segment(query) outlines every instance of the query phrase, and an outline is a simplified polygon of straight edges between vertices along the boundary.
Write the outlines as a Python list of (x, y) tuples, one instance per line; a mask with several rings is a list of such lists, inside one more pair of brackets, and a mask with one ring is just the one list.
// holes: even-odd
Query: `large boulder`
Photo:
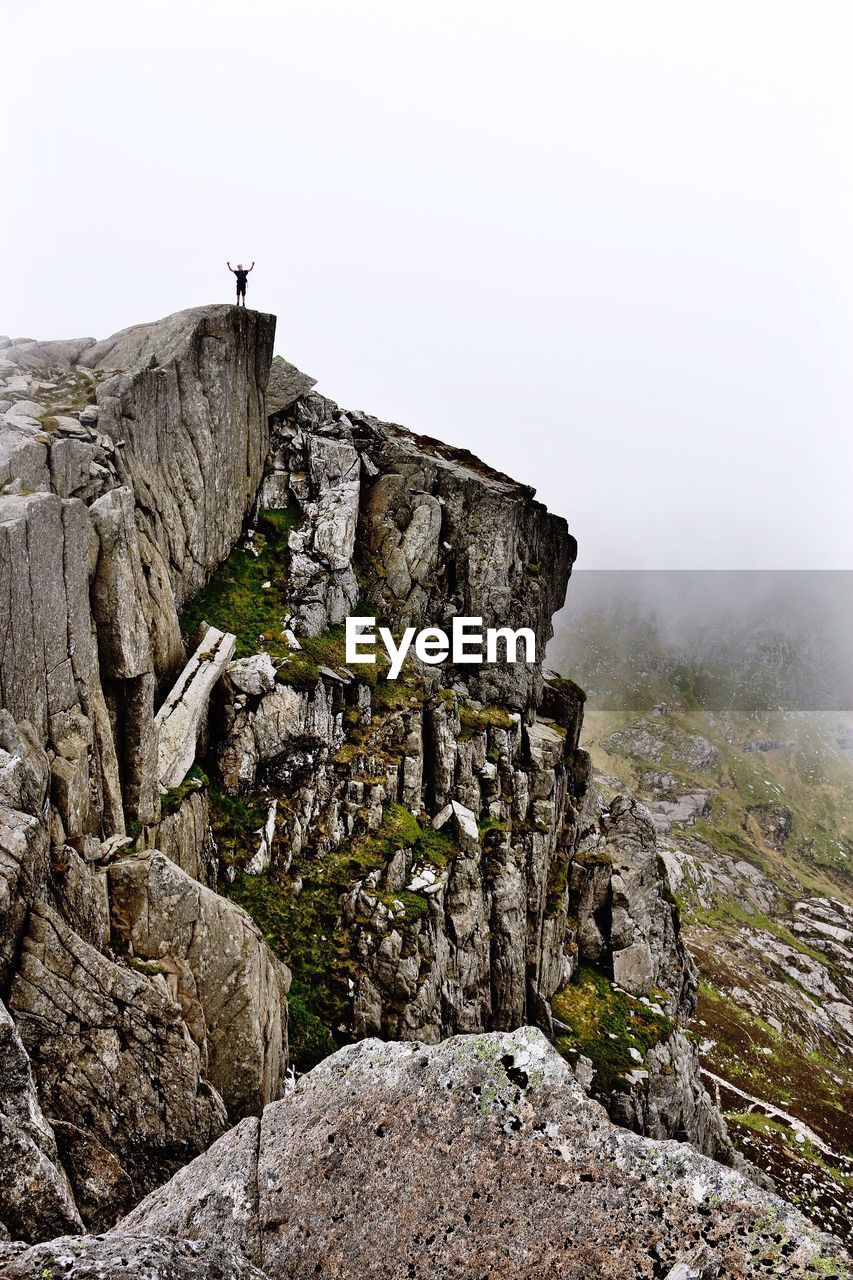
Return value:
[(197, 1041), (206, 1047), (207, 1077), (222, 1096), (233, 1120), (261, 1111), (266, 1104), (281, 1096), (287, 1057), (287, 994), (291, 973), (269, 950), (258, 928), (243, 909), (197, 882), (160, 852), (120, 858), (109, 867), (113, 946), (163, 973)]
[[(207, 1080), (205, 1052), (191, 1037), (179, 1005), (173, 999), (163, 975), (140, 973), (112, 962), (76, 934), (51, 907), (37, 902), (32, 908), (18, 968), (10, 990), (9, 1006), (31, 1061), (40, 1099), (50, 1099), (50, 1117), (75, 1125), (90, 1135), (118, 1161), (140, 1195), (163, 1181), (188, 1160), (205, 1148), (228, 1127), (224, 1102)], [(75, 1169), (68, 1169), (74, 1186)]]
[(611, 1125), (603, 1109), (583, 1095), (568, 1066), (538, 1030), (523, 1028), (515, 1032), (455, 1038), (436, 1046), (368, 1041), (343, 1049), (300, 1080), (292, 1098), (268, 1107), (260, 1122), (248, 1120), (134, 1210), (120, 1230), (226, 1242), (250, 1257), (273, 1280), (305, 1280), (323, 1273), (341, 1280), (493, 1276), (516, 1280), (538, 1276), (574, 1280), (618, 1280), (703, 1275), (798, 1277), (847, 1274), (842, 1246), (816, 1232), (792, 1207), (680, 1143), (651, 1141)]
[(236, 643), (235, 634), (224, 633), (213, 627), (207, 627), (200, 643), (158, 711), (154, 721), (158, 744), (158, 780), (163, 790), (180, 786), (195, 761), (199, 740), (206, 726), (211, 693), (233, 655)]

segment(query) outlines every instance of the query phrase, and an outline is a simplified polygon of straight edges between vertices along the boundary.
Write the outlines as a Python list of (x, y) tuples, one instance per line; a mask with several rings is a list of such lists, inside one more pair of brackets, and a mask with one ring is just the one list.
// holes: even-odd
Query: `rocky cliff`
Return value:
[[(0, 997), (11, 1066), (0, 1079), (0, 1116), (10, 1158), (0, 1182), (0, 1222), (10, 1235), (31, 1241), (84, 1229), (99, 1233), (234, 1125), (282, 1097), (288, 1057), (300, 1072), (348, 1043), (370, 1037), (435, 1045), (449, 1036), (538, 1026), (555, 1044), (574, 1079), (604, 1102), (615, 1121), (655, 1138), (679, 1137), (727, 1163), (735, 1159), (721, 1118), (699, 1082), (697, 1048), (683, 1030), (695, 1007), (696, 981), (648, 811), (629, 799), (599, 800), (580, 741), (584, 694), (568, 680), (545, 680), (540, 662), (577, 550), (564, 522), (535, 501), (533, 493), (465, 452), (336, 406), (273, 352), (274, 318), (215, 306), (126, 331), (105, 342), (7, 343), (0, 351), (0, 587), (7, 612), (0, 675)], [(455, 617), (481, 617), (486, 626), (530, 629), (536, 641), (536, 662), (428, 665), (409, 655), (397, 680), (386, 664), (346, 665), (342, 623), (364, 613), (391, 627), (449, 627)], [(152, 1245), (152, 1274), (192, 1274), (192, 1260), (162, 1240)]]
[[(0, 984), (13, 1082), (0, 1101), (8, 1143), (1, 1219), (12, 1233), (36, 1238), (82, 1221), (98, 1230), (243, 1116), (279, 1096), (286, 1059), (286, 971), (244, 912), (205, 886), (204, 829), (168, 840), (175, 823), (161, 822), (160, 776), (163, 739), (154, 711), (187, 658), (177, 618), (182, 605), (227, 554), (253, 504), (269, 444), (263, 393), (272, 354), (274, 318), (222, 307), (182, 313), (156, 325), (137, 326), (106, 342), (5, 343), (0, 353), (0, 597), (3, 601), (3, 643), (0, 664)], [(166, 848), (181, 847), (181, 866), (145, 851), (138, 834), (163, 828)]]

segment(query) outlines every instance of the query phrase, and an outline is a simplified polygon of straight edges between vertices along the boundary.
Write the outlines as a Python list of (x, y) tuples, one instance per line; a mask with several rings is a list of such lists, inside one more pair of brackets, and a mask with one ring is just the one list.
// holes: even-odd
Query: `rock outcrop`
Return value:
[(290, 984), (290, 972), (270, 952), (249, 916), (233, 903), (195, 881), (160, 852), (118, 858), (108, 867), (113, 947), (149, 972), (162, 973), (196, 1043), (206, 1049), (205, 1076), (223, 1097), (232, 1121), (259, 1112), (267, 1101), (282, 1094), (286, 1061), (286, 994)]
[[(0, 363), (0, 597), (4, 602), (4, 633), (0, 664), (0, 996), (9, 1008), (2, 1024), (9, 1051), (0, 1096), (5, 1143), (0, 1218), (7, 1230), (32, 1240), (87, 1226), (99, 1231), (237, 1120), (280, 1096), (287, 1053), (286, 972), (244, 913), (197, 882), (216, 880), (206, 798), (191, 790), (161, 818), (161, 787), (182, 781), (205, 730), (209, 696), (233, 651), (234, 637), (221, 637), (212, 656), (203, 643), (176, 698), (157, 706), (187, 660), (178, 613), (228, 553), (256, 499), (269, 446), (264, 394), (272, 353), (274, 318), (213, 306), (128, 330), (103, 343), (4, 343)], [(162, 825), (164, 845), (187, 874), (157, 853), (129, 861), (126, 846), (153, 847)]]
[[(585, 695), (570, 681), (544, 677), (541, 662), (577, 549), (564, 521), (535, 501), (534, 493), (465, 452), (335, 405), (287, 362), (275, 361), (267, 405), (274, 318), (216, 306), (130, 329), (102, 343), (9, 343), (0, 353), (0, 587), (10, 618), (0, 666), (0, 996), (8, 1004), (18, 1083), (0, 1103), (31, 1210), (0, 1180), (0, 1223), (32, 1243), (82, 1228), (99, 1234), (153, 1191), (110, 1239), (7, 1248), (7, 1267), (50, 1266), (64, 1249), (73, 1274), (197, 1275), (216, 1244), (237, 1250), (217, 1264), (222, 1275), (313, 1275), (327, 1251), (336, 1275), (367, 1271), (369, 1231), (392, 1223), (407, 1257), (389, 1247), (376, 1274), (464, 1274), (475, 1256), (505, 1274), (609, 1274), (608, 1249), (652, 1277), (695, 1262), (690, 1242), (703, 1232), (713, 1256), (757, 1275), (744, 1232), (768, 1248), (760, 1193), (685, 1148), (651, 1146), (613, 1128), (576, 1082), (602, 1100), (616, 1121), (658, 1139), (677, 1137), (728, 1163), (734, 1159), (722, 1120), (699, 1082), (697, 1049), (683, 1032), (695, 1006), (696, 984), (650, 817), (627, 799), (599, 804), (580, 739)], [(503, 630), (494, 661), (429, 663), (410, 654), (394, 680), (386, 663), (346, 663), (342, 622), (356, 611), (392, 628), (448, 628), (461, 617)], [(640, 747), (663, 769), (681, 756), (704, 769), (717, 757), (705, 739), (645, 723)], [(423, 1200), (396, 1221), (388, 1208), (408, 1126), (413, 1132), (411, 1175)], [(777, 1242), (792, 1276), (819, 1247), (799, 1222), (775, 1207), (788, 1234)], [(290, 1028), (297, 1071), (358, 1040), (300, 1083), (294, 1103), (283, 1104)], [(326, 1213), (329, 1196), (350, 1206), (374, 1156), (366, 1220)], [(481, 1151), (480, 1203), (446, 1176)], [(378, 1111), (365, 1155), (347, 1155), (363, 1121), (371, 1077)], [(716, 1231), (702, 1184), (728, 1200)], [(536, 653), (514, 659), (511, 630), (531, 640)], [(316, 1149), (322, 1107), (340, 1114)], [(205, 1241), (194, 1254), (164, 1238), (184, 1235)], [(308, 1233), (309, 1191), (322, 1208)]]
[[(582, 1067), (590, 1085), (622, 1121), (657, 1137), (678, 1135), (726, 1161), (732, 1157), (724, 1126), (699, 1080), (697, 1050), (682, 1031), (695, 1006), (696, 978), (678, 937), (678, 920), (649, 824), (626, 805), (599, 821), (579, 741), (584, 696), (570, 681), (544, 681), (540, 662), (498, 662), (433, 666), (409, 662), (397, 682), (346, 661), (334, 627), (357, 608), (396, 627), (449, 627), (455, 617), (482, 616), (485, 625), (530, 629), (540, 658), (551, 631), (551, 615), (563, 596), (576, 547), (564, 524), (531, 499), (533, 494), (472, 456), (336, 405), (311, 391), (279, 410), (271, 420), (272, 452), (262, 496), (293, 512), (282, 572), (262, 584), (279, 602), (276, 631), (263, 637), (262, 652), (239, 660), (219, 687), (206, 769), (230, 797), (251, 797), (257, 806), (251, 833), (221, 826), (220, 841), (236, 898), (274, 924), (296, 975), (298, 995), (339, 1041), (372, 1035), (435, 1042), (451, 1034), (536, 1024), (557, 1035), (552, 1006), (585, 961), (636, 995), (663, 992), (666, 1028), (616, 1079)], [(709, 763), (715, 753), (707, 741), (650, 726), (661, 757), (678, 749)], [(316, 937), (331, 941), (321, 960), (316, 953)], [(207, 620), (225, 627), (225, 608)]]
[(164, 978), (115, 963), (80, 938), (52, 907), (39, 903), (32, 907), (19, 968), (11, 987), (9, 1006), (31, 1061), (39, 1095), (49, 1104), (50, 1115), (80, 1127), (118, 1160), (139, 1193), (155, 1185), (221, 1134), (229, 1124), (225, 1105), (207, 1080), (206, 1045), (195, 1042)]
[(527, 1280), (533, 1275), (571, 1280), (590, 1277), (767, 1276), (849, 1275), (843, 1251), (782, 1201), (682, 1144), (644, 1139), (611, 1124), (602, 1108), (585, 1097), (566, 1064), (539, 1031), (524, 1028), (516, 1033), (453, 1038), (436, 1047), (368, 1040), (342, 1050), (300, 1080), (293, 1096), (240, 1125), (133, 1211), (118, 1231), (201, 1241), (216, 1239), (261, 1267), (270, 1280), (300, 1280), (323, 1272), (346, 1280), (368, 1274), (379, 1278), (490, 1275)]
[[(616, 990), (626, 993), (640, 1013), (642, 1004), (658, 1020), (651, 1042), (629, 1050), (632, 1066), (606, 1079), (590, 1077), (590, 1090), (606, 1104), (613, 1119), (651, 1137), (684, 1137), (703, 1152), (730, 1164), (734, 1157), (724, 1122), (700, 1081), (697, 1044), (684, 1033), (696, 1010), (698, 974), (680, 935), (680, 919), (664, 862), (658, 852), (654, 824), (646, 807), (624, 796), (616, 796), (584, 834), (570, 872), (570, 911), (578, 923), (577, 943), (579, 963), (604, 964)], [(572, 988), (566, 988), (555, 1003), (562, 1017), (573, 1017)], [(572, 1045), (572, 1026), (557, 1027), (568, 1035), (559, 1042)]]

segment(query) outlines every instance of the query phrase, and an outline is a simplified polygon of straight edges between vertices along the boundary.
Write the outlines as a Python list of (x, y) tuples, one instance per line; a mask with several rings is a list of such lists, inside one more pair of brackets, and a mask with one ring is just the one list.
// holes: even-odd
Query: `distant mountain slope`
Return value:
[[(606, 581), (571, 589), (548, 656), (551, 665), (588, 688), (582, 745), (592, 756), (595, 782), (606, 797), (627, 791), (647, 804), (658, 831), (658, 845), (681, 911), (685, 937), (703, 978), (694, 1029), (703, 1040), (704, 1080), (726, 1113), (731, 1135), (742, 1152), (773, 1175), (785, 1195), (839, 1235), (851, 1232), (849, 1201), (853, 1179), (853, 866), (853, 716), (844, 706), (843, 646), (836, 620), (815, 612), (810, 643), (803, 640), (803, 594), (791, 601), (792, 626), (775, 614), (763, 630), (751, 605), (746, 576), (738, 583), (743, 596), (724, 611), (707, 606), (700, 620), (674, 622), (653, 579), (633, 574), (634, 595), (620, 582), (623, 599), (607, 598)], [(778, 575), (791, 585), (801, 575)]]

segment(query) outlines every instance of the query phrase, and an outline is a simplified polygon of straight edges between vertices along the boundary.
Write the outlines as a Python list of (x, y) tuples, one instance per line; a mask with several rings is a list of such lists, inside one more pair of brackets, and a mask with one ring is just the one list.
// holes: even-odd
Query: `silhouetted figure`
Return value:
[(242, 304), (245, 308), (245, 299), (247, 283), (247, 277), (249, 273), (254, 267), (254, 260), (249, 268), (244, 269), (243, 264), (238, 263), (236, 269), (231, 267), (230, 260), (226, 265), (231, 272), (236, 276), (236, 282), (237, 304), (239, 307), (242, 297)]

